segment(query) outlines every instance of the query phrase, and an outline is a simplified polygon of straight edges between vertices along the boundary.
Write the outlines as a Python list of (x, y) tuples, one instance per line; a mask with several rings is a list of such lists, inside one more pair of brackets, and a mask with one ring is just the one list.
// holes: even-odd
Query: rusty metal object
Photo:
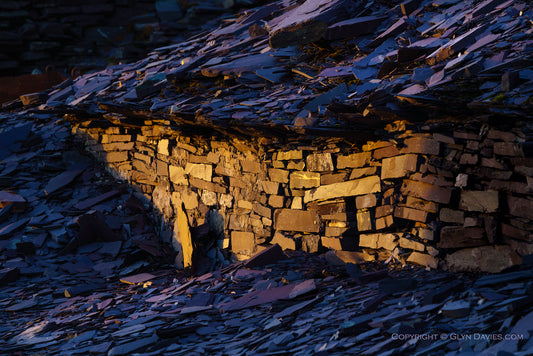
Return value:
[(67, 77), (56, 71), (54, 67), (49, 65), (46, 69), (45, 73), (41, 74), (28, 74), (10, 77), (0, 77), (0, 104), (16, 99), (24, 94), (39, 92), (50, 88), (64, 81)]

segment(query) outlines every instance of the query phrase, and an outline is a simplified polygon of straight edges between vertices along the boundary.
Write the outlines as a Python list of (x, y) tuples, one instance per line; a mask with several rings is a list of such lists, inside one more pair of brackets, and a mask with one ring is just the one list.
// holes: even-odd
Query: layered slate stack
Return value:
[(115, 172), (135, 185), (153, 201), (166, 220), (173, 220), (183, 206), (191, 227), (209, 223), (216, 232), (221, 247), (229, 247), (243, 259), (274, 242), (286, 249), (316, 252), (322, 247), (338, 250), (354, 251), (363, 247), (366, 259), (393, 257), (433, 268), (438, 268), (439, 257), (445, 257), (449, 267), (457, 269), (481, 269), (495, 272), (520, 262), (519, 256), (532, 253), (529, 210), (532, 194), (530, 165), (520, 144), (520, 130), (505, 132), (494, 129), (483, 132), (483, 127), (465, 129), (458, 125), (453, 132), (445, 125), (426, 126), (419, 134), (401, 131), (387, 133), (388, 139), (368, 143), (360, 147), (345, 147), (343, 140), (316, 140), (313, 145), (303, 146), (302, 142), (289, 145), (273, 139), (240, 139), (222, 136), (187, 136), (150, 121), (138, 129), (112, 127), (104, 130), (76, 125), (74, 131), (88, 137), (90, 149), (100, 154)]
[(2, 50), (0, 57), (0, 75), (7, 76), (32, 72), (35, 68), (43, 72), (46, 66), (53, 65), (62, 72), (66, 72), (75, 67), (79, 70), (101, 68), (110, 62), (131, 61), (139, 58), (155, 45), (164, 45), (181, 38), (184, 31), (196, 30), (200, 28), (198, 18), (213, 18), (226, 10), (222, 2), (207, 1), (188, 4), (184, 8), (175, 0), (95, 0), (90, 2), (75, 0), (71, 1), (37, 0), (20, 1), (6, 0), (0, 3), (0, 43)]
[[(404, 3), (392, 9), (355, 2), (324, 2), (309, 0), (302, 4), (277, 2), (246, 11), (214, 31), (171, 46), (155, 49), (146, 60), (113, 66), (66, 83), (43, 95), (39, 109), (69, 114), (75, 132), (88, 138), (89, 148), (106, 160), (115, 173), (133, 183), (158, 207), (163, 219), (175, 222), (174, 231), (165, 235), (181, 254), (181, 262), (185, 267), (192, 259), (190, 245), (195, 245), (195, 229), (206, 228), (240, 259), (276, 242), (286, 248), (316, 252), (323, 248), (361, 252), (359, 259), (390, 258), (436, 268), (440, 266), (496, 272), (520, 262), (522, 256), (533, 253), (531, 234), (532, 178), (531, 167), (533, 70), (527, 56), (531, 53), (531, 29), (527, 17), (533, 11), (530, 3), (489, 0), (480, 3), (429, 1)], [(314, 25), (326, 29), (322, 39), (313, 30)]]

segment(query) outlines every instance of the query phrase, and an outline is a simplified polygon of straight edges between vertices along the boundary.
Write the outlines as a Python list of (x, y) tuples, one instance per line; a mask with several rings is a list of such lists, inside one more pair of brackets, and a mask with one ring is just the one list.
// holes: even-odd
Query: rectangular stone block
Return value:
[(394, 219), (392, 215), (389, 215), (376, 219), (375, 223), (376, 229), (377, 230), (381, 230), (390, 227), (394, 224)]
[(257, 186), (258, 190), (270, 195), (277, 195), (279, 191), (279, 184), (278, 182), (266, 181), (258, 181)]
[(436, 213), (438, 209), (439, 205), (436, 203), (410, 196), (407, 196), (406, 200), (404, 205), (411, 208), (419, 210), (428, 211), (426, 212)]
[(102, 144), (101, 147), (102, 147), (104, 151), (126, 151), (133, 150), (135, 142), (114, 142), (116, 143)]
[(446, 188), (433, 185), (427, 183), (404, 179), (401, 189), (402, 194), (414, 196), (420, 198), (427, 200), (445, 204), (449, 203), (451, 196), (451, 189)]
[(231, 231), (231, 248), (233, 252), (237, 254), (252, 255), (255, 249), (255, 238), (254, 233), (250, 232), (236, 231)]
[(334, 170), (334, 167), (332, 159), (331, 153), (317, 153), (315, 154), (311, 154), (306, 157), (306, 163), (308, 171), (321, 172), (329, 172)]
[(187, 163), (185, 169), (185, 173), (191, 177), (197, 178), (206, 181), (210, 182), (212, 178), (212, 173), (213, 169), (211, 165), (205, 164)]
[(388, 215), (393, 214), (394, 210), (394, 206), (392, 205), (382, 205), (384, 206), (380, 206), (376, 207), (375, 212), (375, 217), (378, 218)]
[(506, 156), (514, 156), (523, 157), (524, 155), (523, 151), (521, 147), (518, 143), (506, 142), (495, 142), (494, 145), (494, 153), (495, 155)]
[(102, 134), (102, 139), (101, 143), (103, 144), (117, 142), (129, 142), (132, 140), (132, 136), (130, 135), (110, 135), (104, 134), (103, 136)]
[(353, 180), (359, 178), (376, 174), (377, 168), (377, 167), (373, 166), (375, 167), (370, 167), (356, 168), (352, 169), (351, 174), (350, 172), (349, 180)]
[(497, 245), (495, 246), (484, 246), (461, 250), (453, 253), (447, 256), (446, 259), (448, 266), (452, 271), (480, 271), (492, 273), (497, 273), (502, 271), (505, 269), (521, 263), (521, 258), (512, 248), (506, 245)]
[(377, 199), (375, 194), (366, 194), (368, 195), (357, 196), (356, 199), (356, 205), (357, 209), (363, 209), (373, 207), (375, 207), (377, 203)]
[(297, 189), (312, 188), (320, 186), (320, 173), (312, 172), (295, 171), (290, 174), (290, 189)]
[(277, 152), (276, 160), (298, 160), (303, 158), (303, 152), (300, 150), (292, 150), (288, 151), (283, 151)]
[(285, 196), (275, 195), (270, 195), (268, 199), (268, 203), (271, 207), (276, 208), (280, 208), (284, 207)]
[(487, 243), (484, 239), (484, 229), (480, 227), (467, 227), (467, 228), (460, 226), (446, 226), (441, 229), (440, 236), (440, 248), (462, 248), (486, 245)]
[(258, 162), (256, 162), (248, 160), (244, 160), (240, 162), (242, 169), (244, 172), (255, 173), (259, 173), (261, 170), (261, 164)]
[(423, 266), (432, 268), (433, 269), (437, 269), (438, 267), (438, 260), (434, 257), (428, 254), (424, 254), (419, 252), (412, 252), (409, 256), (407, 260), (408, 263), (412, 263)]
[(394, 212), (394, 217), (409, 220), (426, 223), (425, 222), (427, 221), (428, 212), (414, 209), (402, 206), (397, 206)]
[(171, 182), (178, 185), (188, 185), (188, 180), (186, 176), (185, 171), (183, 167), (173, 166), (174, 165), (169, 165), (169, 177)]
[(254, 212), (261, 216), (271, 219), (272, 215), (272, 210), (269, 208), (259, 203), (255, 202), (254, 202), (252, 208)]
[(445, 222), (459, 224), (464, 224), (464, 211), (460, 210), (454, 210), (447, 208), (443, 208), (440, 210), (439, 217), (440, 221)]
[(460, 201), (459, 208), (468, 211), (473, 211), (487, 213), (492, 213), (497, 211), (499, 207), (499, 193), (496, 191), (489, 191), (462, 191)]
[(514, 216), (521, 217), (526, 219), (533, 220), (533, 200), (522, 198), (514, 197), (508, 194), (507, 201), (509, 209), (509, 213)]
[(374, 151), (373, 152), (373, 158), (377, 160), (380, 160), (387, 157), (391, 157), (399, 155), (402, 153), (396, 146), (390, 145), (390, 146), (379, 148)]
[(215, 168), (215, 173), (220, 176), (224, 176), (235, 177), (240, 175), (240, 171), (237, 167), (224, 165), (223, 163), (219, 163)]
[(238, 200), (237, 203), (237, 207), (239, 208), (248, 210), (252, 210), (253, 206), (252, 202), (251, 202), (244, 200)]
[(359, 237), (359, 246), (368, 248), (377, 249), (379, 240), (380, 233), (377, 233), (373, 234), (361, 234)]
[(363, 152), (359, 153), (356, 153), (345, 156), (337, 156), (337, 169), (350, 168), (355, 168), (362, 167), (366, 165), (370, 162), (372, 156), (371, 152)]
[(337, 237), (341, 236), (351, 229), (352, 228), (347, 227), (327, 226), (325, 228), (324, 235), (326, 236)]
[(165, 177), (169, 176), (169, 167), (167, 163), (160, 160), (156, 160), (156, 171), (158, 176), (162, 176)]
[(427, 155), (438, 155), (440, 151), (440, 142), (436, 140), (431, 138), (419, 137), (413, 137), (404, 140), (404, 145), (407, 146), (402, 149), (402, 153), (417, 153)]
[(169, 140), (167, 139), (160, 139), (157, 146), (157, 152), (160, 154), (168, 156), (170, 155), (169, 142)]
[(285, 250), (296, 250), (297, 248), (296, 241), (292, 238), (288, 236), (286, 236), (280, 232), (276, 231), (272, 239), (271, 244), (279, 244), (282, 249)]
[(399, 242), (400, 247), (402, 248), (409, 249), (417, 251), (424, 251), (425, 249), (425, 245), (421, 243), (404, 237), (400, 237)]
[(396, 235), (388, 233), (378, 233), (374, 234), (361, 234), (359, 237), (359, 247), (366, 247), (375, 249), (382, 248), (389, 250), (394, 250), (398, 244)]
[(288, 183), (289, 181), (289, 171), (287, 170), (272, 168), (271, 167), (268, 171), (269, 176), (271, 181), (275, 182), (284, 183)]
[(348, 172), (342, 172), (340, 173), (335, 173), (321, 174), (321, 185), (326, 185), (343, 182), (347, 180), (348, 176)]
[(462, 165), (477, 165), (479, 160), (479, 156), (476, 154), (467, 153), (463, 153), (460, 158), (460, 159), (459, 163)]
[(298, 160), (300, 161), (289, 161), (287, 164), (286, 168), (290, 170), (294, 170), (303, 171), (305, 167), (306, 163), (302, 160)]
[(325, 236), (321, 236), (321, 242), (323, 247), (330, 249), (339, 251), (342, 250), (342, 242), (340, 238), (336, 237)]
[(319, 247), (320, 237), (319, 235), (310, 234), (307, 234), (303, 235), (301, 240), (302, 246), (302, 251), (310, 253), (314, 253), (318, 252)]
[(244, 231), (248, 231), (250, 227), (250, 219), (249, 215), (239, 214), (230, 214), (229, 217), (229, 223), (228, 228), (231, 230)]
[(127, 161), (129, 156), (127, 151), (116, 151), (114, 152), (105, 152), (104, 154), (105, 158), (104, 158), (108, 163), (112, 163), (121, 162)]
[(304, 198), (304, 202), (307, 203), (311, 201), (332, 199), (336, 198), (369, 194), (381, 191), (381, 181), (379, 177), (375, 176), (372, 176), (354, 180), (322, 186), (305, 192)]
[(382, 162), (381, 175), (381, 179), (387, 179), (404, 177), (408, 175), (408, 174), (417, 170), (418, 155), (414, 154), (405, 154), (407, 155), (402, 155), (383, 159)]
[(309, 211), (285, 209), (277, 209), (274, 213), (274, 227), (276, 230), (308, 232), (313, 233), (318, 233), (320, 229), (320, 218), (316, 211)]
[(229, 177), (229, 183), (230, 187), (245, 188), (247, 188), (251, 186), (250, 184), (241, 178), (235, 177)]
[(227, 189), (224, 187), (218, 184), (210, 182), (208, 182), (204, 180), (192, 177), (190, 178), (189, 179), (189, 184), (194, 187), (201, 189), (209, 190), (210, 191), (223, 194), (227, 193)]
[(362, 231), (361, 232), (373, 230), (373, 225), (372, 223), (373, 221), (371, 217), (371, 212), (366, 210), (362, 210), (357, 212), (357, 223), (358, 231)]

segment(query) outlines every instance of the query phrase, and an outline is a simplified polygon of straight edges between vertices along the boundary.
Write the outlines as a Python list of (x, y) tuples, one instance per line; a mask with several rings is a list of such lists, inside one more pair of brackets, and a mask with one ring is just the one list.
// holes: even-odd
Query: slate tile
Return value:
[(70, 171), (66, 171), (51, 179), (49, 181), (45, 187), (44, 192), (46, 195), (50, 195), (58, 191), (72, 182), (85, 170), (82, 169), (78, 169)]

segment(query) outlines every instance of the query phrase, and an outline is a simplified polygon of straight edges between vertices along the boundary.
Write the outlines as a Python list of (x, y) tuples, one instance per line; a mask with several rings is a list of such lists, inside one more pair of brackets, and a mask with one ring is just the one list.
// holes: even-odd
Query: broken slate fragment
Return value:
[(270, 247), (261, 251), (255, 255), (245, 262), (244, 267), (251, 268), (255, 268), (264, 266), (264, 265), (276, 263), (278, 261), (286, 259), (287, 257), (279, 244), (275, 244)]
[(20, 273), (19, 272), (19, 268), (15, 267), (10, 267), (12, 268), (6, 268), (0, 269), (0, 286), (2, 286), (15, 281), (18, 279)]
[(346, 97), (348, 89), (345, 82), (326, 92), (320, 95), (304, 106), (303, 110), (308, 110), (309, 112), (313, 112), (322, 111), (321, 108), (326, 106), (330, 104), (336, 97), (342, 100)]
[(26, 300), (18, 303), (6, 308), (7, 309), (4, 310), (13, 312), (27, 309), (37, 305), (38, 304), (35, 298), (31, 298), (33, 299)]
[(461, 318), (469, 315), (470, 311), (470, 305), (471, 304), (466, 301), (460, 300), (459, 301), (455, 301), (445, 304), (443, 308), (441, 309), (444, 316), (450, 318)]
[(0, 191), (0, 208), (4, 208), (8, 205), (13, 205), (14, 211), (17, 212), (23, 211), (26, 207), (27, 203), (26, 199), (18, 194), (13, 193), (6, 191)]
[(92, 283), (88, 284), (80, 284), (76, 286), (70, 287), (68, 287), (64, 289), (64, 293), (65, 297), (69, 298), (81, 295), (89, 294), (95, 291), (96, 290), (101, 289), (106, 287), (106, 283)]
[(386, 17), (368, 16), (363, 17), (359, 17), (343, 21), (330, 25), (327, 29), (326, 33), (325, 38), (329, 40), (334, 40), (355, 37), (359, 36), (373, 33)]
[(155, 334), (146, 338), (134, 340), (132, 341), (128, 341), (122, 344), (115, 346), (111, 349), (109, 351), (107, 355), (109, 356), (122, 355), (129, 355), (133, 353), (138, 350), (141, 350), (146, 347), (155, 343), (160, 338)]
[(345, 13), (349, 12), (351, 5), (351, 1), (341, 0), (306, 0), (304, 3), (281, 15), (268, 22), (267, 29), (269, 32), (269, 43), (271, 48), (277, 48), (309, 43), (323, 38), (327, 31), (328, 25), (342, 20)]
[(104, 201), (113, 197), (117, 195), (122, 191), (119, 190), (112, 190), (110, 191), (102, 194), (98, 196), (81, 201), (75, 204), (74, 207), (75, 208), (79, 210), (85, 210)]
[(303, 294), (307, 293), (316, 289), (317, 288), (314, 279), (309, 279), (294, 286), (293, 290), (291, 291), (289, 295), (289, 299), (293, 299)]
[(72, 182), (85, 170), (81, 169), (78, 169), (76, 170), (72, 170), (64, 172), (55, 177), (51, 179), (45, 187), (44, 191), (46, 195), (50, 195), (66, 186)]

